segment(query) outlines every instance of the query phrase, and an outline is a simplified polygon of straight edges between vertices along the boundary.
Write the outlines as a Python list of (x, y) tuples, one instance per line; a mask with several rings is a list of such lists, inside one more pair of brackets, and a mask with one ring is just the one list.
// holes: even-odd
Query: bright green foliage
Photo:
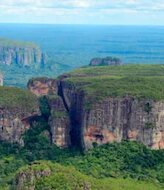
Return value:
[[(11, 185), (11, 182), (16, 171), (22, 166), (30, 163), (31, 168), (31, 162), (38, 160), (50, 160), (54, 163), (59, 163), (64, 166), (55, 165), (50, 162), (45, 162), (41, 164), (34, 164), (33, 169), (37, 170), (41, 168), (41, 171), (48, 167), (53, 171), (51, 175), (36, 181), (36, 185), (37, 189), (52, 189), (56, 186), (59, 190), (74, 189), (74, 186), (81, 188), (86, 184), (92, 187), (91, 189), (96, 190), (102, 189), (107, 190), (129, 190), (133, 189), (140, 190), (151, 190), (162, 189), (164, 182), (164, 150), (159, 150), (157, 151), (148, 149), (144, 145), (134, 142), (127, 142), (108, 144), (99, 147), (95, 145), (95, 148), (84, 153), (80, 153), (79, 151), (66, 149), (63, 150), (50, 143), (48, 136), (50, 130), (46, 120), (43, 118), (39, 118), (33, 122), (33, 126), (25, 133), (24, 137), (25, 147), (20, 147), (16, 144), (0, 143), (0, 165), (2, 165), (0, 169), (0, 185), (4, 190)], [(28, 172), (28, 165), (23, 170)]]
[(15, 157), (9, 156), (11, 157), (4, 157), (1, 159), (0, 160), (0, 183), (1, 189), (2, 187), (4, 188), (8, 186), (6, 185), (11, 183), (11, 178), (14, 177), (14, 174), (16, 170), (24, 165), (26, 163), (21, 159), (16, 159)]
[(86, 175), (91, 175), (97, 178), (114, 177), (134, 178), (140, 180), (149, 180), (158, 181), (164, 184), (164, 150), (159, 151), (151, 150), (147, 148), (143, 145), (135, 142), (124, 142), (120, 143), (107, 144), (93, 149), (88, 152), (83, 156), (77, 157), (69, 160), (69, 163), (74, 166), (83, 173), (88, 174)]
[[(53, 189), (58, 190), (86, 190), (84, 189), (91, 190), (101, 190), (99, 189), (106, 190), (131, 190), (129, 189), (139, 190), (143, 189), (148, 190), (153, 190), (162, 189), (162, 187), (155, 185), (152, 183), (138, 182), (134, 180), (130, 179), (111, 179), (113, 178), (98, 179), (83, 174), (79, 172), (72, 167), (65, 167), (58, 164), (54, 164), (50, 162), (41, 161), (33, 164), (32, 166), (23, 168), (18, 172), (17, 177), (19, 176), (19, 172), (24, 173), (29, 177), (24, 181), (24, 189), (28, 188), (31, 186), (35, 186), (35, 190), (49, 190)], [(43, 176), (36, 179), (35, 176), (40, 176), (38, 175), (42, 172), (43, 173), (47, 173), (47, 176)], [(30, 178), (34, 180), (29, 180)]]
[[(110, 186), (113, 190), (121, 188), (121, 190), (128, 188), (130, 189), (134, 184), (136, 190), (144, 188), (145, 189), (160, 189), (157, 184), (164, 185), (164, 151), (154, 151), (147, 148), (143, 145), (133, 142), (124, 142), (119, 144), (117, 143), (104, 145), (100, 147), (96, 147), (92, 150), (89, 151), (84, 154), (70, 150), (62, 150), (50, 144), (43, 132), (47, 127), (40, 129), (38, 124), (25, 134), (25, 147), (21, 148), (16, 145), (12, 147), (8, 144), (2, 144), (1, 149), (1, 161), (3, 164), (5, 159), (12, 156), (12, 162), (8, 162), (8, 167), (10, 170), (4, 175), (0, 174), (0, 177), (3, 178), (3, 183), (0, 181), (0, 185), (9, 185), (12, 178), (16, 170), (24, 163), (31, 163), (31, 161), (43, 159), (59, 163), (66, 166), (71, 166), (67, 168), (60, 166), (60, 172), (54, 172), (51, 176), (37, 181), (37, 188), (44, 189), (47, 185), (50, 189), (55, 186), (64, 190), (63, 182), (71, 189), (73, 185), (77, 185), (87, 181), (89, 184), (93, 185), (93, 189), (101, 187), (103, 190), (108, 190)], [(47, 161), (45, 167), (40, 167), (40, 164), (34, 164), (34, 170), (47, 168)], [(4, 169), (8, 170), (6, 166), (4, 165)], [(23, 169), (28, 172), (27, 167)], [(73, 165), (76, 169), (76, 170), (72, 168)], [(154, 186), (151, 182), (155, 182)], [(55, 164), (53, 170), (55, 171)]]
[[(133, 142), (127, 142), (108, 144), (99, 147), (95, 146), (93, 150), (88, 151), (84, 153), (81, 153), (75, 150), (63, 150), (50, 143), (48, 136), (49, 127), (47, 124), (46, 120), (41, 120), (39, 117), (33, 124), (32, 128), (25, 133), (24, 138), (25, 146), (20, 148), (17, 144), (0, 143), (0, 162), (5, 167), (1, 167), (0, 174), (1, 181), (0, 182), (0, 186), (5, 186), (9, 185), (12, 178), (17, 169), (21, 166), (26, 163), (30, 163), (36, 160), (50, 160), (61, 164), (67, 166), (73, 166), (82, 174), (77, 174), (84, 176), (90, 181), (90, 177), (87, 176), (92, 176), (91, 179), (95, 177), (94, 183), (103, 184), (104, 190), (108, 189), (108, 185), (106, 189), (105, 188), (109, 181), (110, 181), (109, 185), (113, 184), (113, 190), (118, 186), (120, 180), (123, 185), (125, 181), (125, 189), (127, 184), (130, 187), (135, 184), (142, 184), (141, 188), (143, 187), (148, 189), (149, 185), (155, 188), (156, 187), (148, 182), (153, 182), (157, 184), (164, 184), (164, 150), (159, 150), (157, 151), (148, 149), (144, 145)], [(70, 178), (77, 182), (73, 177), (67, 176), (68, 173), (59, 175), (61, 178), (55, 173), (51, 177), (38, 182), (38, 188), (40, 188), (40, 185), (49, 184), (53, 186), (59, 183), (59, 187), (62, 189), (60, 181), (66, 180), (65, 184), (69, 183)], [(127, 180), (120, 179), (121, 178), (125, 178)], [(139, 187), (135, 185), (137, 190)], [(5, 164), (7, 161), (7, 167)], [(132, 180), (130, 179), (135, 179), (136, 181)], [(69, 184), (73, 184), (73, 181)], [(122, 189), (124, 190), (124, 184)], [(52, 181), (52, 184), (49, 182)], [(78, 177), (81, 179), (82, 177)]]

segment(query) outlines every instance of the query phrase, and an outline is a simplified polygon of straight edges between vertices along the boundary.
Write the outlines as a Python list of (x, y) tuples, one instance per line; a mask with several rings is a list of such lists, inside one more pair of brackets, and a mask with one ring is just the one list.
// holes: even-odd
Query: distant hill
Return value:
[(0, 39), (0, 64), (9, 65), (16, 64), (14, 65), (23, 66), (31, 66), (40, 67), (45, 64), (45, 55), (43, 54), (38, 46), (30, 42), (25, 42), (17, 41), (6, 39)]

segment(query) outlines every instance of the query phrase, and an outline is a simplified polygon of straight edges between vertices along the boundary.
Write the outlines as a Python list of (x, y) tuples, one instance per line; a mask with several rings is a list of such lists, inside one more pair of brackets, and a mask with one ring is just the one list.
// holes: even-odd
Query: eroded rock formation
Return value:
[(6, 39), (0, 39), (0, 64), (9, 65), (16, 64), (14, 65), (23, 66), (35, 66), (39, 67), (44, 65), (45, 63), (46, 57), (41, 51), (38, 46), (37, 46), (34, 44), (26, 42), (19, 42)]
[(122, 61), (118, 58), (112, 57), (107, 57), (105, 58), (94, 58), (91, 60), (89, 65), (92, 66), (111, 66), (109, 65), (114, 66), (122, 65)]
[(64, 105), (64, 104), (60, 96), (52, 96), (54, 97), (49, 97), (48, 100), (50, 107), (51, 113), (49, 119), (49, 123), (52, 136), (52, 140), (51, 138), (52, 143), (53, 143), (60, 147), (67, 147), (71, 145), (70, 142), (70, 121), (68, 113), (65, 108)]
[[(27, 130), (30, 128), (30, 123), (33, 118), (34, 117), (40, 114), (39, 109), (39, 105), (36, 97), (30, 93), (22, 90), (18, 90), (14, 88), (11, 88), (1, 87), (0, 92), (0, 141), (7, 141), (13, 143), (18, 143), (23, 146), (23, 141), (22, 136), (25, 132)], [(8, 92), (8, 95), (3, 93)], [(19, 101), (17, 105), (17, 100)]]
[(36, 112), (29, 113), (25, 113), (18, 109), (9, 110), (4, 108), (0, 108), (0, 140), (3, 141), (7, 141), (13, 143), (18, 143), (21, 145), (23, 145), (22, 135), (26, 132), (25, 131), (29, 129), (30, 127), (30, 119), (38, 114), (38, 110), (34, 111)]
[[(92, 102), (92, 105), (88, 104), (90, 101), (85, 91), (81, 90), (74, 85), (66, 81), (67, 76), (61, 77), (58, 81), (54, 81), (50, 90), (55, 89), (54, 96), (50, 96), (49, 100), (49, 104), (51, 109), (51, 114), (49, 119), (49, 123), (51, 127), (52, 142), (61, 147), (73, 146), (77, 146), (82, 148), (87, 149), (92, 147), (94, 143), (101, 144), (113, 142), (120, 142), (123, 140), (130, 140), (142, 142), (145, 145), (154, 149), (164, 149), (164, 104), (162, 101), (144, 100), (139, 100), (136, 98), (131, 97), (117, 98), (112, 98), (108, 97), (101, 101), (96, 102)], [(32, 89), (31, 91), (36, 94)]]
[(50, 128), (51, 138), (51, 142), (55, 144), (60, 147), (66, 147), (70, 146), (70, 122), (69, 115), (65, 107), (64, 103), (62, 99), (58, 94), (59, 89), (57, 80), (46, 78), (34, 78), (36, 79), (31, 79), (28, 83), (28, 88), (31, 92), (39, 97), (46, 96), (44, 97), (48, 100), (45, 102), (49, 105), (47, 105), (50, 110), (48, 121)]
[(71, 121), (72, 143), (81, 145), (85, 149), (91, 148), (93, 145), (93, 143), (102, 144), (113, 142), (120, 142), (123, 140), (132, 140), (141, 142), (147, 146), (156, 149), (164, 149), (164, 103), (159, 101), (159, 102), (147, 100), (139, 100), (132, 97), (118, 98), (107, 98), (99, 102), (94, 102), (91, 106), (87, 106), (88, 101), (86, 96), (84, 92), (77, 89), (62, 81), (61, 84), (63, 88), (63, 94), (62, 96), (68, 108), (70, 116)]
[(56, 80), (48, 78), (37, 78), (29, 80), (29, 81), (27, 85), (28, 89), (34, 94), (38, 96), (51, 95), (56, 95), (58, 90), (57, 89), (57, 85)]

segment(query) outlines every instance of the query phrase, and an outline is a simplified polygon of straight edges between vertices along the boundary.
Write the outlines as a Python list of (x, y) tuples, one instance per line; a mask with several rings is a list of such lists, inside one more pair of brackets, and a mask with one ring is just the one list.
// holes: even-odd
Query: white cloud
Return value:
[(164, 18), (164, 6), (164, 0), (153, 0), (155, 1), (147, 0), (0, 0), (0, 23), (4, 20), (9, 21), (15, 19), (15, 21), (20, 20), (23, 22), (32, 22), (30, 21), (42, 22), (43, 20), (46, 22), (74, 22), (75, 19), (80, 21), (78, 23), (92, 22), (97, 20), (92, 18), (103, 18), (104, 22), (108, 22), (110, 14), (115, 20), (122, 19), (122, 17), (127, 17), (127, 20), (132, 20), (131, 15), (136, 17), (133, 19), (141, 18), (147, 14), (147, 18), (149, 19), (149, 15), (153, 15), (157, 20), (159, 14)]

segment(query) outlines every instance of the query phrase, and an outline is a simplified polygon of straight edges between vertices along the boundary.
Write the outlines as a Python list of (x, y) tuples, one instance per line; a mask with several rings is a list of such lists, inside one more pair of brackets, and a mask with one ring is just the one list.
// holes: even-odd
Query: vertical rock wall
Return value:
[(9, 108), (0, 107), (0, 140), (3, 141), (7, 141), (13, 143), (18, 143), (21, 145), (23, 145), (23, 141), (22, 136), (25, 132), (27, 130), (30, 128), (30, 120), (38, 114), (39, 114), (38, 107), (34, 112), (30, 113), (27, 113), (18, 108), (9, 109)]
[(61, 83), (63, 91), (61, 95), (64, 101), (68, 108), (71, 122), (71, 134), (72, 144), (77, 144), (86, 149), (91, 148), (94, 143), (103, 144), (113, 142), (120, 142), (123, 140), (132, 140), (136, 141), (141, 142), (147, 146), (156, 149), (164, 149), (164, 102), (157, 102), (149, 100), (138, 100), (132, 97), (118, 98), (108, 98), (98, 103), (96, 102), (88, 107), (87, 102), (87, 97), (84, 92), (77, 89), (66, 82), (62, 81)]
[(39, 64), (41, 63), (41, 55), (42, 57), (40, 50), (36, 48), (20, 47), (1, 47), (0, 45), (0, 63), (5, 65), (9, 65), (14, 64), (22, 66), (27, 66)]
[[(52, 142), (60, 147), (75, 146), (81, 147), (83, 149), (87, 149), (92, 147), (94, 143), (103, 144), (113, 142), (120, 142), (123, 140), (131, 140), (141, 142), (147, 146), (154, 149), (164, 149), (164, 102), (160, 101), (158, 102), (150, 100), (139, 100), (132, 97), (116, 98), (106, 98), (99, 102), (94, 102), (90, 105), (88, 105), (89, 101), (87, 96), (84, 91), (78, 89), (73, 85), (68, 82), (63, 80), (59, 80), (49, 84), (49, 82), (46, 83), (46, 91), (49, 98), (49, 104), (51, 111), (49, 122), (51, 128)], [(33, 93), (38, 94), (38, 89), (36, 92), (30, 85), (29, 88)], [(55, 93), (49, 97), (49, 92), (53, 92)], [(40, 84), (37, 81), (36, 84)]]

